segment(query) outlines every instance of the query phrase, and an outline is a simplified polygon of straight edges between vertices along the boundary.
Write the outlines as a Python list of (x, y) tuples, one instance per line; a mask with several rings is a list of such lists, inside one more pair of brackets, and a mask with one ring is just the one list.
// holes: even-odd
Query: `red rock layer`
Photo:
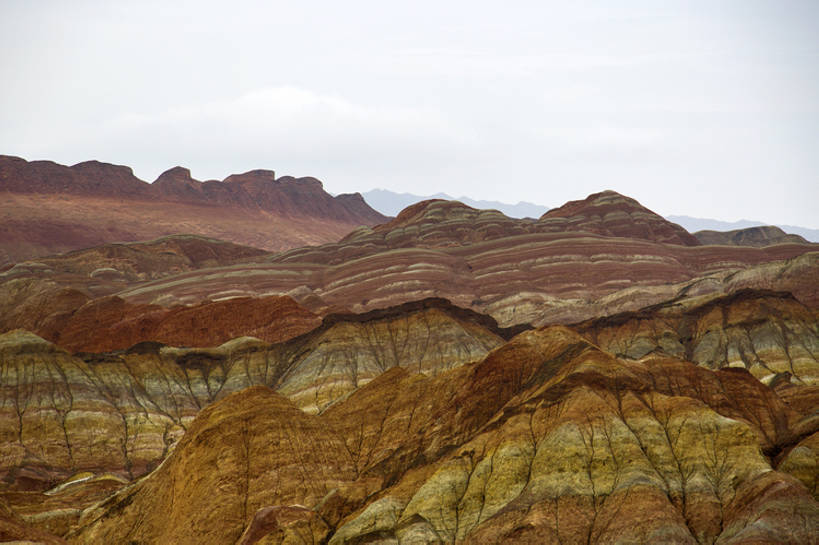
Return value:
[(359, 194), (334, 197), (324, 192), (321, 182), (313, 178), (274, 177), (273, 171), (254, 171), (229, 177), (225, 182), (193, 180), (188, 169), (177, 167), (161, 175), (153, 185), (135, 178), (130, 168), (91, 161), (69, 167), (46, 161), (28, 162), (17, 157), (0, 156), (0, 192), (3, 196), (3, 217), (0, 228), (0, 264), (117, 241), (134, 241), (181, 233), (201, 234), (272, 250), (336, 240), (356, 226), (379, 223), (388, 219), (367, 205)]
[(74, 352), (103, 352), (128, 348), (140, 342), (154, 341), (174, 346), (204, 347), (218, 345), (236, 337), (251, 336), (269, 342), (280, 342), (308, 332), (321, 324), (321, 319), (286, 296), (274, 296), (259, 298), (244, 297), (214, 302), (205, 302), (189, 307), (166, 308), (154, 305), (129, 304), (116, 296), (92, 300), (64, 319), (55, 319), (36, 332), (44, 338)]
[[(288, 251), (272, 256), (264, 263), (185, 273), (169, 279), (146, 283), (120, 293), (124, 299), (139, 303), (192, 303), (226, 291), (244, 295), (264, 293), (287, 293), (312, 310), (323, 313), (328, 306), (360, 312), (426, 297), (442, 297), (496, 318), (501, 324), (571, 322), (660, 302), (693, 290), (702, 293), (726, 291), (746, 287), (792, 291), (799, 300), (809, 305), (819, 304), (815, 275), (819, 267), (819, 255), (813, 245), (780, 245), (764, 248), (698, 246), (691, 247), (575, 233), (559, 234), (527, 234), (463, 244), (427, 248), (401, 247), (401, 237), (421, 241), (433, 239), (436, 229), (450, 229), (445, 222), (429, 223), (429, 235), (422, 229), (397, 228), (385, 235), (357, 231), (339, 243)], [(465, 237), (482, 230), (462, 225)]]
[[(195, 236), (176, 235), (140, 243), (106, 245), (15, 265), (0, 274), (0, 332), (22, 328), (54, 338), (54, 332), (64, 326), (65, 319), (90, 300), (115, 293), (134, 283), (200, 268), (226, 265), (266, 255), (265, 251), (218, 240)], [(94, 336), (94, 331), (89, 331), (87, 335)]]
[(550, 210), (540, 218), (539, 223), (549, 225), (565, 231), (584, 231), (604, 235), (652, 240), (658, 242), (695, 246), (701, 244), (696, 238), (679, 225), (672, 223), (642, 206), (635, 200), (612, 191), (605, 191), (588, 196), (585, 200), (571, 201), (558, 208)]

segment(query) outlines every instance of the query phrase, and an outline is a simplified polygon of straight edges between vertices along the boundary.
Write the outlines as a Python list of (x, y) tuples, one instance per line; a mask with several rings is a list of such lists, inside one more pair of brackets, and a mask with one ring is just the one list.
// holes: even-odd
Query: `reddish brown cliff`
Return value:
[(107, 243), (144, 240), (172, 234), (186, 233), (210, 236), (272, 250), (336, 240), (357, 226), (380, 223), (388, 219), (369, 207), (358, 194), (333, 197), (323, 190), (321, 182), (313, 178), (274, 177), (273, 171), (255, 171), (230, 177), (223, 182), (194, 180), (187, 169), (176, 167), (164, 173), (152, 185), (136, 178), (130, 168), (92, 161), (68, 167), (47, 161), (28, 162), (16, 157), (0, 156), (0, 193), (4, 202), (0, 207), (0, 264)]

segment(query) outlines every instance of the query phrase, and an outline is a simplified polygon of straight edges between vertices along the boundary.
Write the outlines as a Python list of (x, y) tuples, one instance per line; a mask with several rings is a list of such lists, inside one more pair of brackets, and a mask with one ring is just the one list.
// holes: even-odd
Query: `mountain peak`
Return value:
[(541, 217), (538, 223), (559, 225), (564, 229), (578, 231), (586, 231), (607, 236), (627, 237), (651, 240), (657, 242), (695, 246), (701, 244), (696, 238), (680, 226), (669, 221), (640, 204), (637, 200), (612, 190), (606, 190), (591, 195), (581, 200), (570, 201), (560, 207), (550, 210)]
[(181, 166), (176, 166), (167, 170), (161, 174), (154, 183), (160, 183), (172, 180), (177, 181), (191, 181), (193, 180), (189, 169)]

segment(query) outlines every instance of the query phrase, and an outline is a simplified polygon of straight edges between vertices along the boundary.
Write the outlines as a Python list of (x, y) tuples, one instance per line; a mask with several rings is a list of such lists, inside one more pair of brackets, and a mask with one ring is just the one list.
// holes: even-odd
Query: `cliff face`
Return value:
[(0, 225), (0, 264), (112, 242), (135, 241), (182, 233), (205, 235), (272, 250), (336, 240), (357, 226), (380, 223), (388, 219), (368, 206), (358, 194), (333, 197), (324, 191), (321, 182), (313, 178), (275, 177), (273, 171), (254, 171), (229, 177), (224, 181), (197, 182), (186, 168), (176, 167), (165, 172), (152, 185), (136, 178), (130, 168), (91, 161), (69, 167), (46, 161), (29, 162), (16, 157), (0, 156), (0, 193), (3, 197), (3, 219)]
[(745, 372), (708, 370), (671, 358), (654, 358), (632, 363), (612, 357), (565, 328), (548, 328), (522, 334), (478, 362), (429, 377), (395, 367), (320, 415), (305, 415), (279, 394), (260, 386), (234, 394), (201, 411), (168, 459), (149, 476), (84, 512), (72, 542), (266, 543), (302, 539), (335, 543), (426, 543), (697, 542), (810, 542), (819, 527), (819, 508), (797, 479), (776, 471), (760, 450), (768, 433), (787, 443), (794, 417), (772, 392)]

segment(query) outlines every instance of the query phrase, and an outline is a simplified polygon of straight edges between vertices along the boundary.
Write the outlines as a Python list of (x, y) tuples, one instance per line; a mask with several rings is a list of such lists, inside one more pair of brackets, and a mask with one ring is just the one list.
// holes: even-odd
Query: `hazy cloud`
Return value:
[(0, 152), (73, 163), (92, 158), (131, 165), (139, 176), (152, 181), (164, 169), (181, 163), (203, 180), (255, 168), (271, 168), (282, 174), (318, 176), (331, 191), (363, 191), (378, 187), (427, 194), (443, 192), (483, 199), (556, 205), (608, 187), (628, 194), (659, 212), (732, 220), (743, 218), (819, 227), (815, 203), (819, 201), (819, 46), (815, 30), (819, 4), (807, 1), (728, 0), (724, 2), (516, 2), (502, 8), (494, 2), (421, 2), (398, 4), (353, 0), (346, 2), (106, 2), (93, 0), (26, 2), (11, 0), (0, 9)]

